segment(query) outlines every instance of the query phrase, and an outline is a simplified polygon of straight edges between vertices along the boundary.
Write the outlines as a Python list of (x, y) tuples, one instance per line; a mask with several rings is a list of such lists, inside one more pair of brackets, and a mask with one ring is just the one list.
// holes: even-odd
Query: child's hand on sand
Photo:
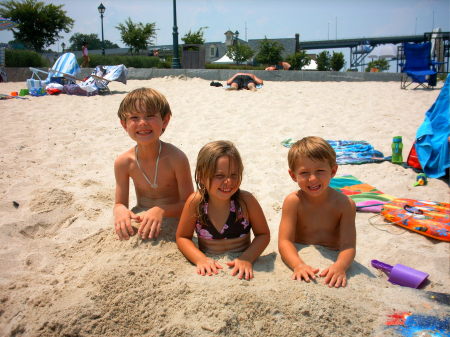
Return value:
[(201, 261), (197, 263), (197, 272), (198, 274), (204, 276), (204, 275), (208, 275), (210, 276), (214, 274), (218, 274), (218, 269), (222, 269), (223, 267), (216, 261), (210, 258), (206, 258), (206, 259)]
[(127, 240), (136, 233), (131, 225), (131, 219), (139, 223), (141, 220), (140, 216), (135, 214), (124, 206), (119, 206), (114, 209), (114, 215), (115, 219), (114, 224), (116, 233), (120, 240)]
[(310, 279), (315, 280), (316, 276), (315, 276), (319, 271), (319, 269), (315, 268), (312, 267), (306, 264), (303, 263), (294, 268), (294, 272), (292, 276), (290, 277), (294, 280), (305, 280), (306, 282), (310, 282)]
[(151, 239), (155, 238), (155, 239), (159, 236), (161, 229), (162, 219), (163, 221), (164, 210), (158, 207), (153, 207), (142, 214), (138, 234), (142, 239), (147, 239), (147, 238)]
[(228, 266), (234, 268), (231, 272), (232, 277), (233, 276), (238, 275), (238, 278), (241, 279), (245, 276), (245, 280), (249, 280), (253, 278), (253, 272), (252, 265), (249, 261), (241, 260), (237, 258), (232, 261), (228, 262), (227, 263)]
[(321, 277), (325, 277), (325, 279), (324, 283), (329, 285), (327, 286), (331, 287), (335, 287), (337, 288), (341, 286), (344, 287), (346, 286), (347, 282), (345, 269), (341, 267), (335, 263), (321, 272), (319, 275)]

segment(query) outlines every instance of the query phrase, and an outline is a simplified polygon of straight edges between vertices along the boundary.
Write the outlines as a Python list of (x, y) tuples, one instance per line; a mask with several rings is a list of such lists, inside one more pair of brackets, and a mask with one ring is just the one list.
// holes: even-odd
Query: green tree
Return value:
[(154, 45), (151, 41), (152, 38), (156, 37), (156, 23), (148, 23), (144, 25), (143, 23), (133, 23), (130, 17), (122, 25), (122, 23), (115, 27), (121, 32), (121, 38), (125, 45), (130, 46), (130, 52), (139, 53), (140, 50), (146, 50), (149, 45)]
[(44, 47), (52, 45), (61, 38), (60, 32), (69, 33), (75, 21), (66, 15), (66, 11), (62, 10), (63, 5), (46, 4), (35, 0), (24, 0), (22, 1), (11, 0), (0, 3), (0, 16), (11, 19), (19, 25), (12, 29), (15, 40), (23, 42), (28, 47), (40, 52)]
[(231, 59), (237, 64), (240, 64), (250, 59), (254, 54), (254, 52), (248, 45), (244, 44), (234, 44), (236, 45), (229, 46), (227, 49), (226, 55)]
[(367, 72), (370, 72), (370, 69), (373, 68), (377, 68), (380, 72), (388, 70), (390, 67), (389, 62), (385, 59), (377, 59), (379, 60), (375, 60), (368, 63), (368, 67), (364, 70)]
[(281, 54), (284, 48), (279, 42), (268, 40), (266, 36), (261, 42), (259, 46), (259, 51), (256, 57), (256, 62), (267, 65), (273, 65), (283, 60)]
[(330, 56), (329, 52), (325, 50), (318, 54), (317, 57), (316, 61), (317, 63), (317, 70), (320, 71), (328, 71), (331, 69), (330, 60)]
[(191, 32), (191, 30), (180, 39), (186, 44), (204, 44), (205, 41), (204, 36), (204, 30), (208, 28), (209, 27), (200, 27), (199, 30), (195, 31), (196, 32)]
[(333, 54), (330, 60), (330, 66), (333, 71), (339, 71), (344, 67), (345, 63), (345, 61), (344, 56), (342, 52), (336, 52), (338, 53), (333, 52)]
[(309, 65), (311, 61), (310, 57), (306, 54), (306, 51), (302, 50), (300, 50), (300, 51), (288, 56), (286, 60), (290, 65), (291, 63), (291, 69), (294, 70), (300, 70), (305, 66)]
[[(102, 49), (102, 44), (97, 34), (89, 34), (75, 33), (75, 34), (71, 36), (69, 40), (70, 44), (71, 45), (67, 48), (70, 50), (81, 50), (82, 45), (85, 40), (88, 44), (89, 49)], [(120, 47), (116, 44), (108, 40), (105, 40), (105, 49), (118, 48)]]

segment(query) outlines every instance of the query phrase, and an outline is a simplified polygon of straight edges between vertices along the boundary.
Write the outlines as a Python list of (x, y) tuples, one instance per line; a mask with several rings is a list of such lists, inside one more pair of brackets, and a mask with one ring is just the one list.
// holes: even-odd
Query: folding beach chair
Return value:
[[(32, 72), (32, 77), (27, 80), (27, 85), (28, 89), (41, 88), (45, 88), (48, 83), (55, 82), (62, 84), (65, 84), (64, 78), (69, 81), (73, 82), (77, 79), (76, 76), (80, 71), (80, 68), (77, 62), (75, 55), (72, 53), (65, 53), (59, 57), (55, 63), (51, 68), (46, 71), (36, 68), (31, 67), (29, 68)], [(48, 76), (44, 81), (39, 74), (44, 74)]]
[(101, 93), (110, 93), (108, 85), (111, 81), (117, 81), (126, 84), (128, 71), (126, 67), (122, 63), (121, 65), (105, 66), (97, 66), (92, 73), (90, 77), (86, 80), (79, 84), (80, 88), (88, 92), (92, 92), (97, 90)]
[(436, 86), (436, 76), (437, 72), (434, 65), (439, 64), (431, 59), (431, 42), (418, 43), (420, 44), (404, 43), (403, 47), (405, 59), (405, 64), (401, 63), (400, 66), (402, 67), (401, 72), (403, 73), (401, 79), (401, 88), (404, 89), (413, 83), (417, 83), (417, 85), (414, 89), (420, 86), (426, 88), (430, 88)]

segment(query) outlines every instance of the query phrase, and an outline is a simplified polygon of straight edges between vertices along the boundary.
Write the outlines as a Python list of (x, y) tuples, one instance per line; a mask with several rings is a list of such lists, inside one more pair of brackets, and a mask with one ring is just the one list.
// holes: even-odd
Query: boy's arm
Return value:
[(257, 85), (258, 84), (263, 84), (263, 80), (259, 78), (255, 75), (253, 73), (253, 78)]
[(346, 271), (351, 265), (354, 259), (356, 252), (356, 230), (355, 226), (356, 206), (353, 200), (347, 197), (342, 206), (343, 212), (340, 221), (340, 232), (339, 253), (336, 262), (328, 268), (321, 272), (320, 276), (326, 276), (325, 283), (332, 287), (346, 286), (347, 280), (346, 275)]
[(200, 201), (199, 193), (192, 193), (187, 199), (181, 215), (176, 234), (176, 242), (179, 249), (182, 253), (189, 261), (197, 266), (197, 272), (202, 275), (206, 274), (210, 275), (218, 273), (217, 269), (222, 268), (217, 262), (206, 257), (195, 245), (192, 240), (196, 221), (197, 208)]
[(236, 77), (237, 76), (241, 74), (242, 73), (238, 73), (232, 76), (232, 77), (228, 79), (226, 83), (229, 85), (231, 84)]
[(248, 215), (249, 221), (251, 224), (254, 237), (249, 247), (236, 259), (227, 263), (227, 265), (234, 268), (231, 273), (234, 277), (237, 273), (239, 278), (245, 277), (245, 279), (249, 279), (253, 278), (252, 264), (261, 254), (270, 242), (270, 231), (262, 209), (255, 197), (249, 192), (242, 191), (242, 197), (245, 204)]
[(310, 278), (315, 279), (315, 275), (319, 269), (315, 269), (306, 264), (300, 257), (294, 244), (297, 224), (298, 220), (298, 197), (295, 193), (291, 193), (285, 198), (282, 209), (282, 215), (279, 230), (279, 236), (278, 243), (279, 251), (283, 261), (295, 272), (291, 278), (301, 280), (302, 278), (309, 283)]
[(114, 161), (114, 168), (116, 184), (115, 197), (115, 203), (113, 208), (115, 229), (119, 239), (129, 239), (129, 236), (133, 235), (134, 231), (131, 225), (131, 219), (139, 221), (139, 216), (136, 215), (128, 209), (129, 195), (129, 184), (128, 163), (125, 155), (121, 155)]

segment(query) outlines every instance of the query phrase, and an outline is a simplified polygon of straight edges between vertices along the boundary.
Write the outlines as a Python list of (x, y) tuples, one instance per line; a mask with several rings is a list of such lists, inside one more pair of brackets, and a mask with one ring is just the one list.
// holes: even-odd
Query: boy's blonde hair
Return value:
[(150, 88), (146, 88), (142, 87), (134, 90), (127, 94), (120, 104), (118, 112), (118, 117), (123, 121), (125, 121), (129, 114), (133, 112), (141, 112), (160, 113), (162, 119), (164, 119), (166, 115), (172, 115), (171, 110), (168, 102), (164, 95), (154, 89)]
[(336, 162), (336, 154), (334, 150), (329, 143), (322, 138), (314, 136), (308, 136), (310, 137), (305, 137), (293, 144), (289, 151), (288, 156), (288, 164), (291, 171), (295, 171), (296, 160), (300, 157), (306, 157), (312, 160), (324, 160), (329, 163), (331, 168), (337, 165)]
[[(204, 184), (209, 184), (214, 176), (216, 169), (216, 164), (218, 159), (223, 156), (227, 156), (230, 160), (230, 165), (232, 161), (236, 164), (238, 171), (238, 184), (240, 184), (242, 180), (243, 170), (243, 164), (239, 152), (232, 142), (220, 140), (208, 143), (202, 147), (198, 154), (195, 172), (195, 180), (198, 192), (200, 194), (201, 198), (197, 212), (201, 223), (206, 223), (207, 216), (204, 211), (204, 205), (208, 200), (207, 186)], [(239, 188), (238, 191), (231, 198), (236, 201), (236, 206), (238, 209), (240, 204), (239, 195)]]

